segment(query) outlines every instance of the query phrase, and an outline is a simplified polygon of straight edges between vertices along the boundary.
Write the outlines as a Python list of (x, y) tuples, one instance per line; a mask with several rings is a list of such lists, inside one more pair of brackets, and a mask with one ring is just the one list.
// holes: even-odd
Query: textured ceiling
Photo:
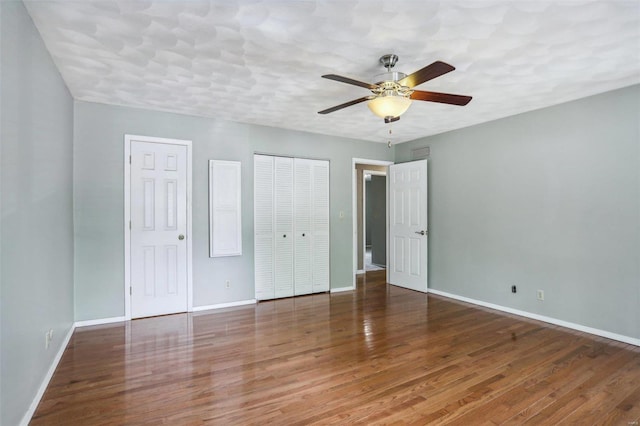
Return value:
[[(629, 1), (377, 1), (355, 0), (115, 1), (24, 1), (74, 98), (78, 100), (153, 109), (381, 142), (387, 142), (390, 125), (394, 144), (503, 117), (634, 84), (640, 83), (640, 0)], [(323, 74), (334, 73), (365, 81), (384, 71), (378, 63), (379, 56), (393, 52), (401, 58), (394, 69), (408, 74), (438, 59), (456, 66), (457, 70), (416, 87), (420, 89), (474, 96), (469, 106), (461, 107), (415, 101), (400, 121), (387, 126), (362, 103), (327, 115), (318, 115), (317, 111), (369, 94), (368, 90), (321, 78)]]

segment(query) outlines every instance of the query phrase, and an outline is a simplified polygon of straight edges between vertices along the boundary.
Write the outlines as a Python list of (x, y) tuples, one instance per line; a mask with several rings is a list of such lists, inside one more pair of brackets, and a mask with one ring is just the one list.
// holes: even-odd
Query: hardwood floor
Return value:
[(174, 315), (77, 329), (32, 420), (31, 425), (242, 424), (432, 424), (557, 424), (561, 423), (637, 425), (640, 418), (640, 348), (443, 298), (385, 285), (384, 271), (368, 273), (354, 292), (314, 295), (210, 312)]

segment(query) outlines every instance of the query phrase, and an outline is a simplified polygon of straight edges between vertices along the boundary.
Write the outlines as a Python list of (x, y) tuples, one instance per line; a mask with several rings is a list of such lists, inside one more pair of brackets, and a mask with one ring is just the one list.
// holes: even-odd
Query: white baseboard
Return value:
[(334, 288), (330, 289), (330, 293), (336, 293), (341, 292), (352, 291), (356, 289), (356, 287), (354, 286), (350, 286), (346, 287)]
[(637, 346), (640, 346), (640, 339), (635, 338), (590, 327), (553, 318), (503, 306), (469, 298), (429, 288), (428, 292), (445, 297), (497, 310), (549, 323), (571, 329), (619, 341)]
[(62, 342), (58, 351), (47, 373), (43, 379), (39, 388), (28, 410), (23, 417), (20, 423), (20, 426), (28, 426), (39, 404), (41, 399), (44, 394), (55, 371), (60, 361), (72, 335), (75, 329), (75, 324), (72, 325)]
[(193, 307), (192, 311), (195, 312), (201, 311), (218, 309), (253, 304), (257, 303), (256, 299), (247, 300), (232, 302), (218, 304)]
[(106, 318), (91, 320), (78, 321), (75, 323), (75, 327), (82, 327), (89, 326), (106, 324), (127, 321), (126, 317), (122, 316), (120, 317), (116, 317)]

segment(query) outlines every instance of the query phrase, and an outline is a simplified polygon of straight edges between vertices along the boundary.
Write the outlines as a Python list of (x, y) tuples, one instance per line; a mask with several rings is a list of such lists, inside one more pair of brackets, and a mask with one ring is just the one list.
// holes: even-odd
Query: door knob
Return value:
[(427, 235), (428, 233), (428, 231), (423, 230), (421, 231), (417, 231), (414, 233), (421, 235)]
[(182, 234), (181, 233), (178, 237), (179, 240), (184, 240), (185, 236)]

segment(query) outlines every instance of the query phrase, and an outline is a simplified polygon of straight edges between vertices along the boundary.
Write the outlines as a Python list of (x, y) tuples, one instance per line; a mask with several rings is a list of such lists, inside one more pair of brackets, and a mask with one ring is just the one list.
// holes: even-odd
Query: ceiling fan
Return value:
[(437, 61), (409, 75), (391, 70), (398, 61), (398, 56), (394, 54), (387, 54), (380, 57), (380, 62), (387, 69), (386, 73), (375, 76), (375, 83), (371, 84), (334, 74), (323, 75), (324, 78), (362, 87), (369, 89), (372, 94), (320, 111), (319, 114), (327, 114), (368, 100), (368, 106), (374, 114), (384, 119), (385, 123), (390, 123), (399, 120), (401, 115), (409, 108), (412, 100), (428, 101), (463, 106), (469, 103), (472, 97), (452, 94), (415, 90), (413, 88), (423, 83), (445, 74), (454, 70), (453, 66), (443, 62)]

